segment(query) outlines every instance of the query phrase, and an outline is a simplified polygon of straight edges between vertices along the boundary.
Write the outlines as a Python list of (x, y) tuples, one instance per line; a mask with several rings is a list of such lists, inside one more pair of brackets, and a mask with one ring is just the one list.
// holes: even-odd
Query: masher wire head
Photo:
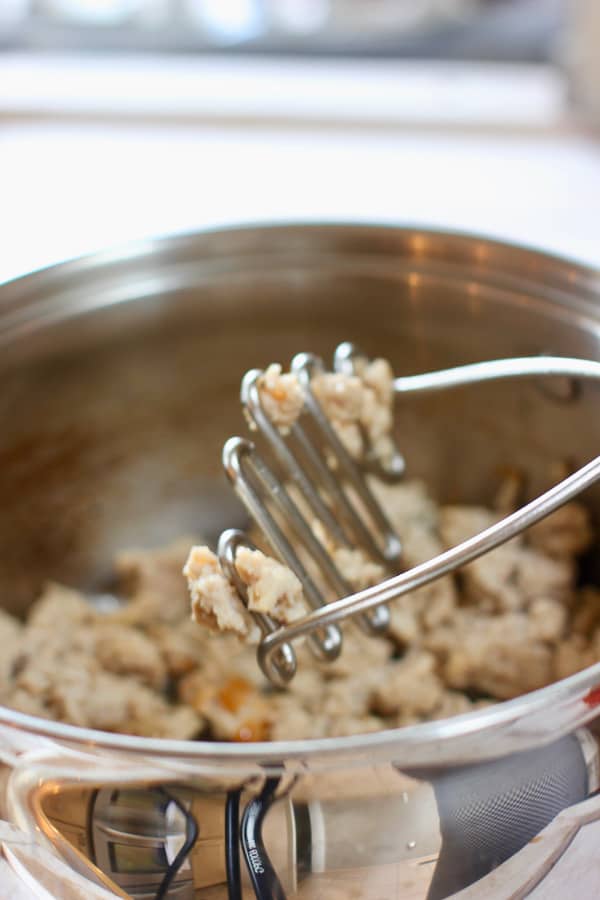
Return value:
[[(368, 486), (363, 472), (341, 442), (311, 389), (312, 376), (326, 371), (322, 360), (311, 354), (298, 354), (292, 362), (291, 369), (303, 388), (305, 400), (301, 415), (284, 435), (268, 416), (261, 401), (259, 383), (263, 371), (250, 370), (242, 381), (241, 402), (252, 428), (261, 434), (280, 471), (275, 472), (252, 441), (238, 437), (229, 439), (223, 449), (223, 465), (234, 489), (275, 554), (301, 581), (306, 600), (313, 610), (325, 606), (324, 584), (339, 598), (352, 593), (352, 588), (337, 565), (332, 551), (315, 534), (314, 523), (318, 521), (335, 548), (360, 549), (388, 575), (399, 570), (402, 543)], [(342, 636), (338, 626), (327, 626), (310, 634), (309, 645), (318, 659), (332, 660), (338, 656), (342, 647)], [(232, 567), (241, 532), (225, 532), (219, 544), (220, 558), (243, 600), (247, 600)], [(367, 634), (383, 634), (389, 625), (389, 609), (382, 605), (358, 617), (358, 624)], [(271, 660), (269, 677), (283, 683), (293, 676), (291, 663), (293, 648), (286, 644), (286, 660)], [(275, 624), (262, 616), (258, 624), (264, 634), (272, 633)], [(402, 458), (396, 453), (395, 478), (404, 470)], [(344, 359), (346, 375), (353, 362), (348, 353)], [(315, 568), (321, 577), (313, 577)]]

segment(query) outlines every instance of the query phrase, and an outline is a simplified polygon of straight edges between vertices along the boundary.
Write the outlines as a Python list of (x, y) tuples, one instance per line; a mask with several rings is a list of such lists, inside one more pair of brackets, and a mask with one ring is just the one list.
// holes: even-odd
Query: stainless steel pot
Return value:
[[(400, 374), (503, 356), (540, 353), (600, 358), (600, 272), (536, 252), (474, 237), (405, 228), (307, 225), (235, 229), (162, 239), (54, 267), (1, 286), (0, 584), (5, 608), (22, 613), (48, 578), (98, 591), (105, 584), (114, 552), (128, 545), (154, 545), (187, 531), (211, 535), (244, 519), (219, 469), (223, 439), (241, 429), (238, 388), (244, 370), (307, 348), (327, 356), (341, 339), (357, 340), (368, 352), (386, 355)], [(443, 897), (481, 877), (536, 833), (557, 810), (586, 794), (585, 760), (574, 732), (595, 718), (600, 695), (600, 664), (538, 692), (473, 714), (374, 735), (299, 742), (241, 745), (142, 739), (74, 728), (0, 709), (0, 742), (11, 769), (7, 794), (8, 813), (22, 827), (38, 829), (77, 869), (99, 884), (117, 884), (137, 897), (154, 897), (168, 856), (169, 837), (182, 841), (186, 803), (200, 823), (200, 839), (167, 896), (208, 897), (227, 897), (223, 842), (226, 801), (240, 788), (242, 806), (262, 802), (270, 856), (287, 897)], [(425, 477), (441, 499), (486, 500), (493, 491), (495, 474), (506, 462), (526, 469), (535, 492), (551, 461), (566, 457), (579, 464), (597, 454), (600, 434), (594, 385), (501, 384), (420, 399), (400, 413), (400, 440), (411, 474)], [(484, 822), (497, 822), (502, 796), (521, 783), (522, 814), (529, 826), (515, 839), (494, 829), (467, 866), (452, 863), (461, 857), (460, 833), (448, 831), (453, 796), (487, 796)], [(543, 816), (525, 787), (541, 772), (562, 772), (566, 764), (573, 779), (552, 778)], [(260, 795), (266, 778), (285, 777), (285, 798), (272, 803)], [(248, 855), (247, 887), (267, 867), (260, 846)], [(600, 489), (585, 498), (595, 515), (600, 506)], [(179, 784), (168, 801), (152, 787)], [(141, 824), (131, 830), (133, 807)]]

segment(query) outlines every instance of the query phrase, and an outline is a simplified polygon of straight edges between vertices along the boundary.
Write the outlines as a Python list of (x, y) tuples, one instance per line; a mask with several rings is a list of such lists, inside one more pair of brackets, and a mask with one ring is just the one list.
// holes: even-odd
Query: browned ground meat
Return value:
[[(115, 563), (123, 605), (111, 612), (100, 612), (80, 592), (50, 583), (23, 623), (0, 613), (0, 699), (4, 704), (27, 713), (99, 729), (149, 736), (227, 740), (294, 739), (374, 731), (460, 713), (537, 688), (600, 660), (600, 590), (576, 587), (577, 557), (592, 541), (588, 517), (581, 505), (570, 504), (526, 535), (471, 564), (461, 572), (406, 595), (392, 605), (392, 626), (387, 638), (368, 638), (350, 623), (345, 628), (342, 656), (332, 664), (317, 663), (303, 644), (298, 645), (299, 671), (287, 692), (276, 692), (264, 679), (257, 666), (254, 647), (245, 642), (254, 625), (244, 608), (238, 611), (244, 624), (236, 635), (216, 634), (190, 620), (189, 597), (181, 572), (192, 542), (188, 537), (164, 549), (124, 552)], [(416, 480), (390, 486), (373, 481), (372, 486), (403, 540), (407, 565), (417, 564), (495, 521), (499, 513), (479, 506), (438, 506)], [(293, 618), (298, 612), (298, 584), (264, 562), (266, 557), (248, 554), (240, 567), (248, 584), (255, 588), (255, 608)], [(350, 583), (357, 585), (376, 580), (382, 575), (376, 567), (365, 574), (366, 559), (331, 548)], [(213, 553), (196, 557), (187, 575), (195, 577), (202, 571), (220, 577)], [(214, 609), (204, 609), (204, 620), (218, 627)], [(228, 599), (227, 588), (218, 582), (215, 597)], [(275, 571), (277, 591), (270, 593), (269, 578)]]
[[(390, 462), (396, 451), (392, 436), (394, 396), (394, 377), (390, 363), (383, 359), (376, 359), (370, 362), (363, 361), (355, 375), (324, 371), (315, 375), (311, 382), (311, 390), (341, 442), (352, 457), (356, 459), (363, 457), (366, 451), (385, 466)], [(258, 381), (258, 388), (264, 412), (283, 433), (287, 433), (301, 415), (304, 405), (304, 392), (296, 374), (283, 372), (280, 364), (273, 363), (263, 372)]]

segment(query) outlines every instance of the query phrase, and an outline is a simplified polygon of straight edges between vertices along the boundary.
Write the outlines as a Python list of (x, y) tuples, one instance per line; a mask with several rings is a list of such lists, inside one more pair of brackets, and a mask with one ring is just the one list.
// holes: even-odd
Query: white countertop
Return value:
[[(547, 68), (507, 69), (504, 77), (495, 69), (393, 64), (322, 66), (319, 75), (297, 63), (250, 63), (227, 70), (222, 61), (165, 64), (157, 76), (147, 62), (114, 63), (87, 61), (78, 87), (74, 61), (30, 61), (0, 57), (0, 281), (68, 257), (133, 238), (242, 221), (317, 219), (417, 223), (484, 233), (527, 243), (600, 265), (600, 140), (568, 123), (563, 112), (564, 87), (558, 75)], [(209, 79), (213, 91), (184, 89), (186, 70), (193, 84)], [(169, 90), (156, 96), (162, 73)], [(224, 105), (219, 109), (214, 93), (221, 91)], [(265, 88), (281, 75), (278, 90)]]

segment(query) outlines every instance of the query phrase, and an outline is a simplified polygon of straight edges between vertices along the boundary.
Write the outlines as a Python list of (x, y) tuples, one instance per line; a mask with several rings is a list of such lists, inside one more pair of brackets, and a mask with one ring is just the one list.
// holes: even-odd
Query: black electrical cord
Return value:
[(242, 900), (241, 878), (239, 852), (239, 805), (241, 789), (230, 791), (227, 795), (225, 810), (225, 861), (228, 891), (228, 900)]
[(273, 866), (268, 855), (262, 839), (262, 825), (265, 817), (275, 799), (275, 792), (281, 778), (268, 778), (260, 794), (248, 803), (243, 813), (241, 825), (241, 844), (246, 864), (254, 889), (257, 900), (286, 900), (286, 896)]
[(199, 833), (199, 828), (196, 819), (179, 799), (161, 786), (158, 790), (169, 802), (173, 802), (185, 818), (186, 824), (186, 835), (184, 843), (168, 867), (161, 883), (155, 896), (155, 900), (164, 900), (175, 876), (193, 848)]

